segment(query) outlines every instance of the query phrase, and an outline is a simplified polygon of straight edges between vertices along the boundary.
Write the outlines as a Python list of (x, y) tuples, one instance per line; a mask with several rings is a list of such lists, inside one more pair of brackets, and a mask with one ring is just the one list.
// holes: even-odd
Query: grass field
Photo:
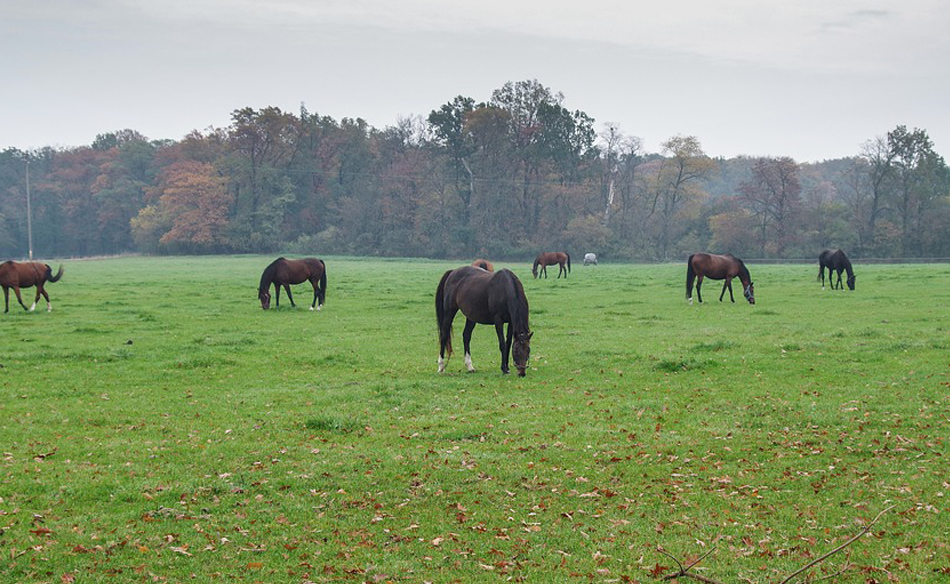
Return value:
[[(299, 309), (259, 310), (256, 283), (270, 257), (132, 258), (67, 262), (64, 280), (49, 286), (54, 312), (24, 313), (15, 303), (0, 322), (0, 582), (653, 582), (676, 567), (658, 546), (684, 561), (716, 548), (693, 572), (725, 582), (773, 582), (857, 534), (880, 510), (894, 506), (866, 536), (813, 571), (820, 577), (851, 563), (841, 582), (947, 582), (950, 574), (950, 265), (856, 265), (856, 292), (821, 291), (815, 266), (751, 266), (758, 304), (718, 302), (719, 284), (707, 280), (703, 306), (685, 304), (685, 265), (575, 265), (570, 280), (531, 280), (529, 264), (496, 263), (520, 275), (531, 306), (532, 354), (528, 377), (501, 376), (494, 330), (477, 326), (472, 351), (477, 373), (467, 374), (458, 352), (439, 376), (433, 294), (442, 272), (461, 263), (327, 258), (329, 289), (324, 311), (309, 313), (310, 285), (294, 287)], [(454, 333), (458, 350), (463, 320), (459, 317)]]

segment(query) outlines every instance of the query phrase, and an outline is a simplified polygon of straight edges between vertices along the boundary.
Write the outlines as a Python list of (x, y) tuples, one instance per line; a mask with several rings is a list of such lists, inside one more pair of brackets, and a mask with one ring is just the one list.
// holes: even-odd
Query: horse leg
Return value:
[(559, 262), (559, 269), (558, 278), (560, 278), (562, 273), (563, 273), (565, 278), (567, 277), (565, 266), (563, 262)]
[(284, 286), (285, 290), (293, 308), (297, 308), (294, 301), (292, 295), (291, 289), (289, 284), (284, 284)]
[(720, 302), (723, 300), (724, 294), (727, 289), (729, 290), (730, 294), (730, 300), (734, 303), (733, 291), (731, 285), (731, 277), (727, 277), (724, 284), (720, 297)]
[(440, 338), (440, 356), (438, 362), (438, 372), (441, 373), (445, 371), (446, 360), (445, 356), (446, 348), (450, 345), (452, 324), (458, 308), (454, 307), (445, 311), (444, 319), (442, 322), (439, 336)]
[(281, 288), (280, 284), (275, 284), (275, 306), (278, 310), (279, 308), (279, 304), (280, 292)]
[(317, 287), (317, 281), (313, 279), (311, 279), (311, 283), (313, 287), (313, 291), (314, 295), (312, 304), (310, 308), (310, 311), (314, 311), (316, 304), (318, 296)]
[(5, 309), (4, 313), (8, 313), (9, 309), (9, 289), (7, 286), (3, 286), (3, 289), (5, 301)]
[(542, 271), (544, 275), (545, 278), (547, 278), (547, 274), (546, 269), (547, 265), (545, 263), (542, 267)]
[(47, 303), (47, 311), (50, 312), (52, 311), (52, 308), (50, 300), (48, 294), (45, 290), (45, 286), (41, 290), (43, 296)]
[(698, 298), (698, 302), (702, 304), (701, 288), (704, 277), (703, 275), (698, 275), (696, 283), (696, 293)]
[(24, 305), (21, 295), (20, 288), (18, 285), (13, 287), (14, 291), (15, 294), (19, 303), (23, 308), (26, 312), (29, 310), (25, 304)]
[(467, 319), (463, 330), (464, 362), (469, 372), (474, 372), (475, 370), (472, 363), (470, 352), (470, 344), (472, 333), (475, 327), (476, 322), (470, 319)]
[(512, 339), (512, 332), (510, 324), (508, 328), (507, 338), (505, 337), (504, 330), (504, 323), (502, 322), (496, 321), (495, 326), (499, 344), (499, 348), (501, 355), (501, 370), (503, 374), (509, 374), (509, 356)]
[(35, 307), (41, 295), (41, 285), (38, 283), (36, 286), (36, 292), (34, 300), (29, 310), (31, 311), (31, 312), (35, 310)]

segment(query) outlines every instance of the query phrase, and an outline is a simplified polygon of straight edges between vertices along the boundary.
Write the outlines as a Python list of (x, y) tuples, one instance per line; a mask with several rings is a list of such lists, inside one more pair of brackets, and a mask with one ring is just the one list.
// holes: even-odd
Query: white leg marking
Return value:
[(317, 307), (317, 311), (318, 311), (322, 310), (322, 306), (324, 305), (320, 304)]
[(438, 372), (441, 373), (445, 371), (445, 362), (441, 355), (438, 361)]
[(693, 304), (693, 300), (691, 296), (688, 300), (689, 305), (691, 306)]
[(52, 306), (50, 302), (47, 302), (48, 306), (47, 311), (50, 312), (52, 311)]
[(314, 311), (314, 307), (312, 305), (309, 309), (310, 311)]
[(35, 301), (31, 306), (29, 310), (31, 312), (35, 310), (36, 305)]
[(465, 364), (469, 372), (473, 372), (476, 370), (473, 366), (470, 354), (466, 353), (464, 359)]

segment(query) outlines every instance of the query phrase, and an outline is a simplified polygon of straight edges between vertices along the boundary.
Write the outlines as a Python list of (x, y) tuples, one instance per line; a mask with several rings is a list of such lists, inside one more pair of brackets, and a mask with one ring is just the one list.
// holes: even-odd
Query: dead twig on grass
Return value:
[[(884, 514), (894, 508), (893, 504), (880, 512), (861, 531), (840, 545), (793, 572), (779, 583), (788, 584), (797, 576), (809, 570), (833, 555), (845, 549), (866, 534), (878, 521)], [(659, 548), (656, 550), (673, 560), (680, 567), (678, 572), (664, 576), (660, 580), (669, 581), (678, 578), (690, 578), (708, 584), (725, 584), (717, 580), (689, 572), (692, 567), (696, 565), (714, 551), (715, 546), (698, 559), (685, 567), (673, 556), (664, 550)], [(816, 581), (831, 579), (840, 575), (850, 567), (850, 558), (843, 567), (835, 573), (821, 578)]]

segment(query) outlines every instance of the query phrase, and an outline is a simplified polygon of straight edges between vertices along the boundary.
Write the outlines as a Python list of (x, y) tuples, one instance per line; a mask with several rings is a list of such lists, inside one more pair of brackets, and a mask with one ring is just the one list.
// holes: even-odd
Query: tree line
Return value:
[(29, 169), (34, 249), (38, 256), (83, 256), (132, 252), (178, 254), (265, 252), (435, 257), (533, 258), (541, 249), (564, 249), (629, 260), (681, 259), (693, 251), (706, 250), (760, 258), (813, 257), (824, 247), (842, 247), (855, 257), (950, 257), (950, 171), (925, 131), (899, 126), (866, 142), (852, 158), (801, 164), (788, 157), (709, 158), (696, 136), (673, 136), (656, 152), (647, 152), (640, 139), (609, 123), (597, 130), (590, 115), (564, 107), (564, 96), (533, 80), (503, 84), (484, 102), (460, 95), (423, 116), (411, 116), (380, 130), (359, 119), (334, 119), (307, 111), (287, 112), (275, 107), (236, 109), (228, 127), (195, 131), (179, 140), (151, 140), (131, 129), (100, 134), (89, 147), (0, 151), (0, 257), (17, 258), (27, 254), (26, 174)]

